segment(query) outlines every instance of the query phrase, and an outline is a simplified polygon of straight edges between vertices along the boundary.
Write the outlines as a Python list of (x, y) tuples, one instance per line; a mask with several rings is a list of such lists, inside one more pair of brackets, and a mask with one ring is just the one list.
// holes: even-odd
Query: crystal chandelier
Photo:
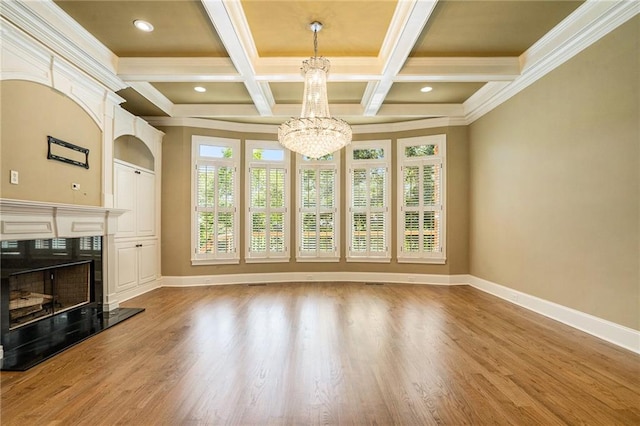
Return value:
[(317, 34), (323, 26), (320, 22), (312, 22), (310, 28), (314, 34), (314, 56), (302, 62), (301, 70), (305, 81), (301, 117), (293, 118), (280, 125), (278, 132), (279, 142), (288, 149), (299, 153), (310, 158), (319, 158), (336, 151), (349, 144), (352, 138), (352, 133), (350, 125), (342, 119), (334, 118), (330, 116), (327, 97), (326, 80), (330, 65), (330, 61), (323, 57), (317, 57)]

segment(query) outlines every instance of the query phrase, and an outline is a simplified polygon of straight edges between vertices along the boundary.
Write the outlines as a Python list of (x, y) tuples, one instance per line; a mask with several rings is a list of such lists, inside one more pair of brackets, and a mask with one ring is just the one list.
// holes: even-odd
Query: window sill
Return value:
[(191, 259), (191, 265), (193, 266), (204, 265), (211, 265), (232, 264), (239, 264), (239, 259)]
[(347, 257), (346, 261), (349, 262), (354, 263), (358, 262), (363, 263), (390, 263), (392, 258), (388, 257), (382, 257), (378, 258), (372, 257)]
[(245, 263), (249, 264), (262, 263), (286, 263), (290, 262), (290, 257), (274, 258), (247, 258), (249, 257), (245, 258)]
[(309, 258), (301, 257), (297, 257), (295, 262), (301, 262), (299, 263), (306, 262), (315, 263), (322, 262), (328, 263), (332, 262), (336, 263), (340, 261), (340, 258), (336, 257), (319, 257)]
[(446, 258), (410, 258), (404, 257), (406, 258), (398, 258), (397, 261), (399, 263), (408, 263), (429, 264), (446, 264)]

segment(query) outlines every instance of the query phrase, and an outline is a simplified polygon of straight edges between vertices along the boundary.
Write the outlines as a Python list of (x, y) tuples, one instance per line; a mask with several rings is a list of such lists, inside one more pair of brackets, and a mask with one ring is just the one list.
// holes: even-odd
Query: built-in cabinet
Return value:
[(135, 164), (116, 158), (113, 165), (114, 189), (114, 207), (128, 210), (118, 218), (118, 228), (114, 238), (115, 246), (115, 290), (118, 294), (127, 298), (148, 290), (147, 287), (159, 277), (159, 248), (157, 230), (156, 194), (159, 183), (155, 172)]
[(157, 239), (151, 239), (151, 240), (116, 242), (116, 251), (117, 291), (119, 292), (135, 288), (139, 286), (157, 279)]
[(116, 208), (129, 210), (119, 218), (116, 237), (120, 238), (129, 237), (145, 237), (155, 235), (155, 173), (117, 160), (114, 163), (114, 195)]

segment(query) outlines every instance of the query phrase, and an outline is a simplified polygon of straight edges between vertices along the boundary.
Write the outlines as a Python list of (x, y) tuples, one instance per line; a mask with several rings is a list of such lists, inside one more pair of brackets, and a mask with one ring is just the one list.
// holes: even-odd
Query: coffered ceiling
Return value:
[[(584, 2), (567, 0), (506, 1), (454, 0), (347, 0), (340, 1), (232, 0), (126, 0), (55, 0), (55, 4), (117, 56), (117, 75), (128, 87), (118, 93), (126, 100), (122, 107), (137, 115), (151, 117), (207, 118), (248, 123), (279, 123), (300, 113), (303, 85), (300, 69), (301, 61), (313, 54), (313, 35), (308, 24), (316, 19), (325, 25), (318, 35), (318, 53), (332, 60), (328, 89), (331, 113), (354, 124), (396, 122), (435, 117), (464, 117), (465, 104), (520, 77), (532, 46), (578, 9)], [(137, 18), (148, 21), (155, 27), (153, 32), (141, 32), (132, 25)], [(195, 86), (205, 87), (205, 93), (194, 92)], [(433, 87), (429, 93), (420, 92), (423, 86)]]

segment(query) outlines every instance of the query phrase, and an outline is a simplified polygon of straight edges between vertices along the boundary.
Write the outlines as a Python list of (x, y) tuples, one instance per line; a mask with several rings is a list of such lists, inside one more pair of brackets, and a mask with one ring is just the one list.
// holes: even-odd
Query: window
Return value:
[(298, 167), (297, 194), (298, 211), (297, 220), (297, 261), (339, 261), (339, 153), (327, 155), (316, 160), (298, 155), (297, 160)]
[(81, 252), (100, 252), (102, 249), (102, 237), (79, 237), (79, 248)]
[(419, 137), (398, 140), (398, 205), (400, 210), (398, 220), (398, 262), (444, 263), (446, 258), (445, 245), (445, 197), (446, 191), (445, 180), (446, 172), (445, 149), (446, 135)]
[(347, 221), (347, 261), (390, 261), (390, 171), (391, 141), (380, 141), (353, 142), (346, 150), (348, 179), (347, 186), (347, 200), (348, 204)]
[(289, 216), (290, 160), (289, 151), (285, 149), (277, 142), (255, 141), (247, 141), (245, 150), (246, 166), (246, 190), (245, 194), (247, 207), (246, 222), (246, 262), (252, 262), (289, 261), (290, 220)]
[(0, 242), (0, 250), (2, 253), (2, 255), (21, 255), (22, 249), (18, 241), (16, 240), (5, 240)]
[(240, 156), (240, 140), (198, 136), (194, 136), (192, 140), (192, 155), (194, 166), (194, 171), (192, 185), (192, 204), (194, 208), (194, 215), (192, 219), (192, 264), (233, 263), (239, 263), (238, 243), (239, 225), (239, 182), (238, 175)]

